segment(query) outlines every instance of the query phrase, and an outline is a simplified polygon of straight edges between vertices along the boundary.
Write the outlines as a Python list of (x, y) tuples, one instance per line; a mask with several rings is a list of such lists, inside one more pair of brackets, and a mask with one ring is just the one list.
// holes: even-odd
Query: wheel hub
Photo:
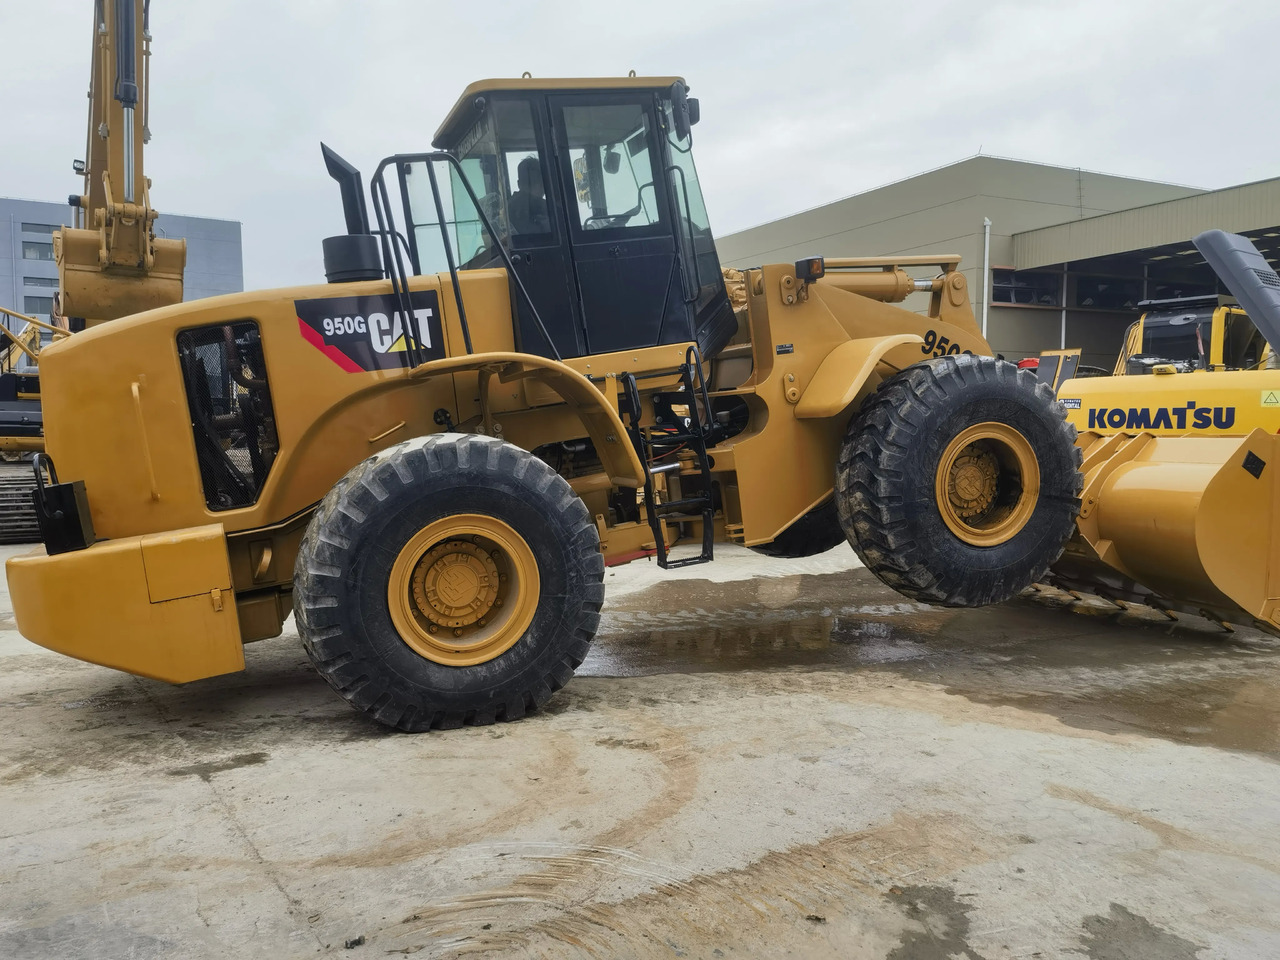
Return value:
[(448, 666), (468, 666), (492, 660), (511, 648), (529, 628), (539, 603), (540, 583), (537, 561), (530, 546), (518, 532), (506, 522), (484, 514), (460, 514), (431, 522), (408, 539), (393, 563), (388, 580), (388, 611), (401, 640), (422, 657)]
[(937, 508), (947, 528), (961, 540), (974, 546), (991, 547), (1008, 541), (1023, 529), (1035, 511), (1040, 485), (1039, 467), (1035, 452), (1025, 437), (1009, 424), (987, 421), (963, 429), (949, 443), (939, 459), (935, 481)]
[(451, 540), (437, 545), (418, 562), (413, 575), (413, 597), (419, 611), (428, 621), (442, 627), (459, 628), (479, 623), (491, 610), (498, 597), (499, 571), (490, 553), (474, 542)]
[(983, 513), (990, 507), (996, 496), (998, 487), (999, 463), (992, 453), (980, 449), (971, 443), (961, 451), (951, 468), (948, 486), (948, 498), (961, 518), (970, 519)]

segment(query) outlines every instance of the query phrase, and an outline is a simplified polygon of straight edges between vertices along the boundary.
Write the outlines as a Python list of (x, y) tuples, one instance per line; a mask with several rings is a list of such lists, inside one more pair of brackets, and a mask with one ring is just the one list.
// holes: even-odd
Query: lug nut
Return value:
[(438, 632), (438, 628), (435, 624), (431, 624), (428, 628), (429, 633), (434, 634)]
[(460, 637), (463, 633), (462, 629), (458, 628), (454, 628), (454, 633), (455, 637)]

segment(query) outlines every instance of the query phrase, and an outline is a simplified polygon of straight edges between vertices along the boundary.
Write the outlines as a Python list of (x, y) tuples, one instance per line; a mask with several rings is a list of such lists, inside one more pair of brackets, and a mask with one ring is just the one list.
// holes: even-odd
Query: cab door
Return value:
[(687, 340), (689, 318), (659, 144), (653, 93), (632, 93), (549, 96), (567, 231), (570, 243), (587, 354), (597, 354)]
[[(557, 185), (549, 174), (545, 103), (514, 99), (496, 101), (493, 109), (497, 122), (499, 163), (506, 183), (504, 237), (515, 271), (560, 357), (576, 357), (586, 353), (563, 218), (554, 213), (563, 206)], [(526, 299), (517, 293), (514, 298), (519, 348), (534, 355), (553, 356)]]

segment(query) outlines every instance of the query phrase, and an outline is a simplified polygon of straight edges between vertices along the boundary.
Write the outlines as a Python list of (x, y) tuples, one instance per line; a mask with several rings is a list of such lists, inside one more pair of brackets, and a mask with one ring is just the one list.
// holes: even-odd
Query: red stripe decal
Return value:
[(301, 333), (306, 340), (317, 348), (346, 372), (363, 372), (363, 368), (334, 346), (324, 343), (322, 336), (300, 318), (298, 318)]

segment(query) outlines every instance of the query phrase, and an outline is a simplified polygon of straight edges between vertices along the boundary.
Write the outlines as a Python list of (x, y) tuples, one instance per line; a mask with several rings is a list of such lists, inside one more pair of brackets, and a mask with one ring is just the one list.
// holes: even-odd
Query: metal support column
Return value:
[(1061, 306), (1060, 321), (1060, 349), (1066, 349), (1067, 345), (1066, 341), (1067, 311), (1067, 279), (1068, 263), (1062, 263), (1062, 270), (1060, 292), (1060, 302)]

